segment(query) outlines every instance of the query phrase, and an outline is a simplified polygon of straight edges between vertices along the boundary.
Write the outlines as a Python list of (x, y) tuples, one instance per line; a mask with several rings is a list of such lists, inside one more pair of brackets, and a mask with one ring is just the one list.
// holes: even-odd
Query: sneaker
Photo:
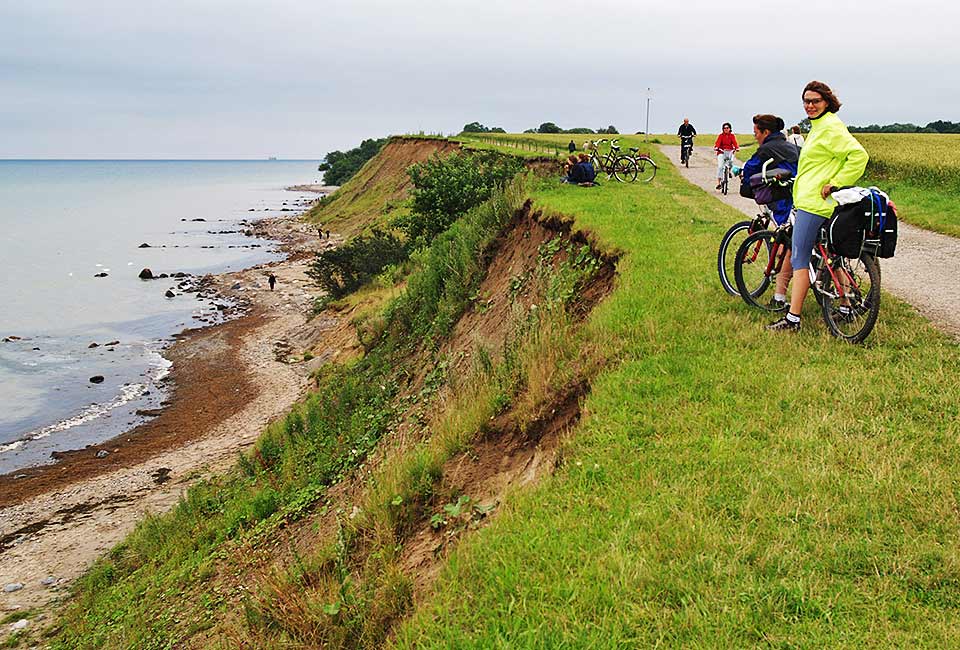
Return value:
[(767, 326), (766, 329), (770, 331), (796, 332), (800, 332), (800, 322), (791, 322), (784, 317)]
[(782, 300), (778, 300), (775, 298), (771, 298), (769, 302), (765, 305), (767, 309), (773, 311), (782, 311), (789, 306), (787, 302)]
[(721, 188), (722, 183), (718, 182), (718, 183), (715, 188), (716, 190), (720, 190)]

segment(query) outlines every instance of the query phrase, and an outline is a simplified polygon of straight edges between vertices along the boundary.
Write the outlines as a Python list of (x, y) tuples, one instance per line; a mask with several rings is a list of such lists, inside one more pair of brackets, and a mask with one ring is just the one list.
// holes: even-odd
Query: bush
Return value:
[(337, 248), (319, 253), (307, 273), (334, 299), (340, 298), (352, 292), (373, 278), (384, 268), (407, 258), (407, 250), (403, 243), (393, 234), (375, 230), (371, 234), (359, 236)]
[(412, 212), (397, 221), (397, 226), (405, 232), (412, 248), (419, 248), (428, 244), (439, 234), (444, 231), (459, 217), (488, 199), (496, 188), (501, 187), (521, 169), (522, 163), (519, 159), (494, 152), (457, 153), (444, 158), (436, 156), (424, 162), (412, 166), (408, 171), (414, 187), (411, 193)]

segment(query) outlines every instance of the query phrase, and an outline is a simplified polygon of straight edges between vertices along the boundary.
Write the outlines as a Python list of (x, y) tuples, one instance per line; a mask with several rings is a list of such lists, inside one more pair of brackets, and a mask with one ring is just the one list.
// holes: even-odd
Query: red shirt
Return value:
[(733, 133), (721, 133), (718, 137), (714, 146), (714, 148), (722, 151), (735, 150), (740, 149), (735, 136)]

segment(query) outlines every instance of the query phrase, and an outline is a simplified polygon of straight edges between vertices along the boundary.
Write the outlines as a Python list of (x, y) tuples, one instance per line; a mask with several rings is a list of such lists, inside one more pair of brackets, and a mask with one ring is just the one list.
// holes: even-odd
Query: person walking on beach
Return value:
[(868, 155), (865, 149), (849, 132), (847, 128), (836, 115), (842, 105), (828, 85), (819, 81), (812, 81), (805, 86), (802, 95), (803, 107), (811, 123), (811, 128), (799, 156), (798, 170), (793, 189), (794, 204), (797, 209), (792, 242), (792, 265), (794, 269), (793, 285), (789, 310), (783, 318), (767, 326), (770, 331), (799, 332), (803, 303), (810, 286), (808, 266), (819, 230), (832, 215), (836, 203), (830, 195), (840, 187), (853, 185), (863, 174), (868, 162)]
[(272, 272), (268, 277), (268, 282), (270, 290), (271, 291), (273, 291), (275, 287), (276, 281), (276, 277)]

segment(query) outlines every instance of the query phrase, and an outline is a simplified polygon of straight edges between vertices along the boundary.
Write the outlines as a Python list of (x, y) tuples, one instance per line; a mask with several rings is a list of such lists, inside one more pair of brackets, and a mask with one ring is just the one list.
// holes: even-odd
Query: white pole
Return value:
[(650, 101), (650, 89), (648, 86), (647, 91), (646, 116), (645, 137), (644, 141), (647, 142), (649, 135), (649, 123)]

